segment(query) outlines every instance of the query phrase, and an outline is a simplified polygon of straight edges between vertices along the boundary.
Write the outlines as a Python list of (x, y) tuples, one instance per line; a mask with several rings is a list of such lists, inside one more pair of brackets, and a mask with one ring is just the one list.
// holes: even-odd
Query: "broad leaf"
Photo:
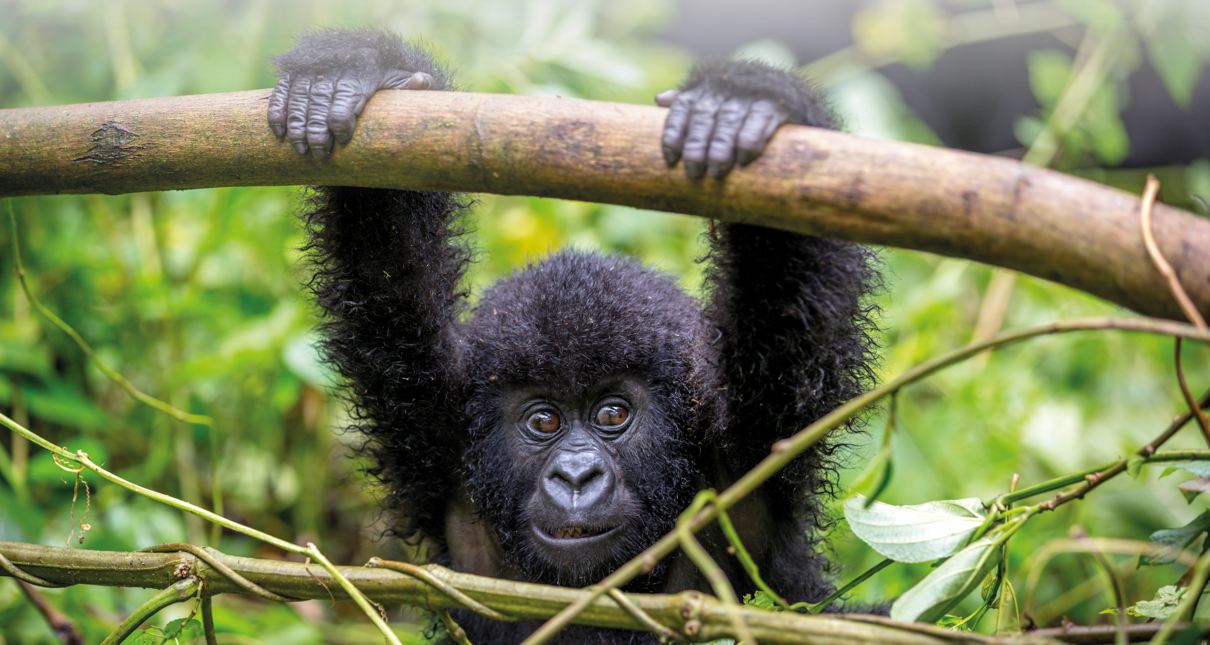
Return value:
[(1188, 588), (1171, 585), (1166, 585), (1157, 590), (1155, 597), (1151, 600), (1140, 601), (1127, 609), (1127, 613), (1133, 616), (1164, 620), (1170, 618), (1177, 609)]
[(1172, 563), (1175, 559), (1176, 552), (1187, 547), (1198, 537), (1210, 529), (1210, 511), (1205, 511), (1190, 522), (1182, 527), (1157, 531), (1150, 535), (1149, 540), (1153, 543), (1173, 548), (1172, 552), (1164, 554), (1157, 554), (1153, 556), (1141, 555), (1139, 559), (1139, 566), (1166, 564)]
[(895, 620), (910, 622), (934, 622), (942, 617), (970, 593), (976, 589), (991, 570), (997, 565), (1003, 551), (1000, 547), (1000, 540), (994, 537), (986, 537), (971, 544), (946, 561), (895, 601), (891, 609), (891, 617)]
[(884, 557), (900, 562), (914, 563), (931, 561), (948, 556), (957, 551), (984, 522), (984, 513), (981, 501), (976, 498), (936, 501), (917, 505), (897, 506), (876, 502), (866, 508), (864, 495), (856, 495), (844, 503), (845, 516), (856, 536)]
[(1189, 460), (1185, 461), (1178, 461), (1170, 462), (1161, 476), (1166, 476), (1178, 469), (1191, 473), (1199, 477), (1210, 477), (1210, 460)]

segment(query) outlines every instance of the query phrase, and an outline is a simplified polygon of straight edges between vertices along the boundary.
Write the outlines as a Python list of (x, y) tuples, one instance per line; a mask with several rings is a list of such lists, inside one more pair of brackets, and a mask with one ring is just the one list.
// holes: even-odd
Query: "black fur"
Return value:
[[(498, 574), (537, 581), (581, 585), (600, 577), (671, 529), (676, 516), (701, 487), (725, 487), (767, 454), (771, 446), (862, 391), (871, 382), (872, 308), (864, 299), (877, 280), (870, 252), (860, 246), (745, 225), (720, 225), (710, 241), (707, 302), (700, 306), (669, 279), (628, 259), (564, 250), (491, 286), (473, 312), (466, 312), (462, 275), (469, 258), (456, 223), (466, 206), (460, 197), (444, 194), (346, 188), (319, 188), (306, 218), (316, 270), (312, 288), (327, 316), (323, 353), (347, 379), (354, 423), (374, 464), (371, 472), (386, 485), (404, 537), (428, 537), (443, 546), (474, 523), (450, 524), (458, 500), (464, 499), (491, 533), (482, 549), (499, 548)], [(516, 388), (543, 387), (577, 392), (617, 376), (640, 380), (649, 394), (643, 441), (630, 442), (616, 456), (632, 499), (628, 508), (636, 521), (609, 557), (584, 568), (551, 566), (531, 545), (523, 501), (537, 476), (534, 465), (515, 459), (499, 402)], [(834, 491), (836, 441), (827, 442), (800, 458), (737, 513), (752, 551), (770, 583), (791, 600), (818, 600), (832, 590), (826, 559), (819, 552), (819, 529), (826, 522), (819, 503)], [(320, 32), (277, 61), (284, 76), (337, 72), (348, 67), (427, 72), (445, 88), (449, 80), (424, 53), (375, 32)], [(750, 61), (699, 65), (685, 84), (687, 91), (775, 102), (789, 121), (833, 128), (836, 119), (818, 95), (791, 74)], [(679, 555), (629, 587), (646, 591), (671, 591), (705, 584)], [(533, 625), (498, 625), (461, 615), (472, 636), (499, 642), (519, 640)], [(578, 628), (565, 642), (651, 642), (648, 636)], [(751, 583), (723, 552), (717, 534), (704, 536), (739, 590), (751, 590)], [(438, 558), (460, 568), (470, 567), (456, 555)]]

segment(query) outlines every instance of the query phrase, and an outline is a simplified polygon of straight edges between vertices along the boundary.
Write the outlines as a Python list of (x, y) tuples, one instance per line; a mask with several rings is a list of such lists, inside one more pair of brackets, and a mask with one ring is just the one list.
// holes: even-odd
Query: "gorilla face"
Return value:
[(609, 572), (670, 530), (677, 514), (694, 490), (691, 462), (676, 428), (663, 416), (657, 393), (637, 377), (621, 376), (604, 379), (576, 393), (533, 386), (508, 386), (498, 398), (499, 423), (472, 452), (471, 492), (482, 514), (488, 517), (508, 558), (532, 579), (561, 584), (584, 585)]

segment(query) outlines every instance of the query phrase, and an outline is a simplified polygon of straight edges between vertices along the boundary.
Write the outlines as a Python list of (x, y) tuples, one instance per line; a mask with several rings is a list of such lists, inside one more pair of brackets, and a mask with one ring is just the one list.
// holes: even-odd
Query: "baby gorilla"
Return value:
[[(363, 435), (374, 474), (386, 485), (404, 537), (430, 539), (441, 548), (437, 560), (461, 571), (545, 583), (583, 586), (602, 577), (666, 533), (699, 489), (726, 487), (767, 454), (773, 445), (855, 395), (868, 383), (872, 325), (863, 297), (875, 279), (868, 251), (856, 245), (745, 225), (721, 224), (710, 238), (707, 301), (702, 306), (667, 278), (629, 259), (576, 251), (562, 251), (491, 286), (468, 317), (462, 279), (470, 254), (458, 236), (466, 202), (451, 194), (339, 187), (318, 189), (306, 219), (316, 271), (312, 286), (325, 315), (323, 354), (346, 377), (355, 429)], [(373, 94), (384, 89), (449, 90), (451, 81), (426, 53), (380, 31), (329, 31), (305, 36), (293, 51), (277, 59), (281, 79), (269, 101), (269, 125), (301, 153), (324, 157), (353, 136), (357, 117)], [(661, 143), (669, 167), (680, 161), (693, 179), (721, 181), (731, 169), (755, 160), (780, 124), (835, 125), (826, 104), (794, 75), (752, 61), (699, 65), (679, 91), (666, 92), (656, 99), (669, 109)], [(822, 498), (833, 491), (835, 442), (813, 449), (732, 512), (742, 538), (771, 585), (792, 600), (819, 600), (831, 590), (827, 562), (817, 551)], [(693, 564), (678, 553), (627, 587), (653, 593), (709, 588)], [(517, 642), (534, 629), (534, 624), (498, 624), (470, 614), (459, 617), (474, 641)], [(719, 534), (706, 530), (701, 538), (741, 593), (753, 588)], [(565, 642), (654, 642), (650, 635), (581, 628), (564, 633)]]

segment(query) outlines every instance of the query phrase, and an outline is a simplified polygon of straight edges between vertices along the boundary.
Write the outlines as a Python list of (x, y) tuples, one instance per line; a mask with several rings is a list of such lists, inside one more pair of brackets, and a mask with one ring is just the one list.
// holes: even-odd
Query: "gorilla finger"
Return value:
[(306, 141), (311, 151), (326, 155), (332, 151), (333, 139), (328, 124), (330, 111), (333, 103), (336, 83), (323, 77), (318, 77), (311, 85), (306, 123)]
[(736, 161), (736, 140), (740, 129), (751, 106), (750, 102), (739, 98), (728, 98), (718, 111), (707, 155), (707, 174), (715, 178), (722, 178), (732, 169)]
[(670, 167), (674, 166), (681, 156), (689, 118), (695, 97), (692, 93), (687, 92), (681, 94), (672, 104), (666, 117), (661, 142), (662, 151), (666, 164)]
[(690, 115), (682, 153), (686, 173), (692, 179), (700, 179), (706, 174), (706, 157), (710, 141), (713, 135), (719, 110), (723, 103), (722, 97), (716, 94), (706, 93), (694, 105)]
[(427, 90), (432, 88), (434, 81), (432, 76), (423, 72), (415, 72), (400, 85), (400, 89), (413, 90)]
[(662, 92), (656, 95), (655, 100), (657, 106), (666, 108), (670, 107), (680, 94), (679, 90), (670, 89)]
[(268, 107), (268, 117), (269, 125), (275, 136), (280, 139), (286, 134), (286, 126), (287, 102), (289, 97), (290, 83), (289, 77), (285, 76), (279, 80), (270, 95)]
[(287, 103), (286, 132), (286, 137), (298, 153), (305, 154), (308, 150), (306, 132), (307, 112), (308, 108), (311, 79), (307, 78), (301, 78), (292, 83)]
[(738, 161), (741, 166), (746, 166), (757, 158), (764, 150), (769, 140), (778, 127), (787, 121), (788, 116), (784, 110), (772, 102), (762, 101), (755, 103), (752, 107), (739, 131), (737, 138)]
[(342, 78), (336, 82), (331, 104), (327, 117), (327, 127), (339, 144), (346, 144), (351, 139), (356, 125), (357, 118), (365, 102), (366, 93), (362, 84), (352, 79)]

